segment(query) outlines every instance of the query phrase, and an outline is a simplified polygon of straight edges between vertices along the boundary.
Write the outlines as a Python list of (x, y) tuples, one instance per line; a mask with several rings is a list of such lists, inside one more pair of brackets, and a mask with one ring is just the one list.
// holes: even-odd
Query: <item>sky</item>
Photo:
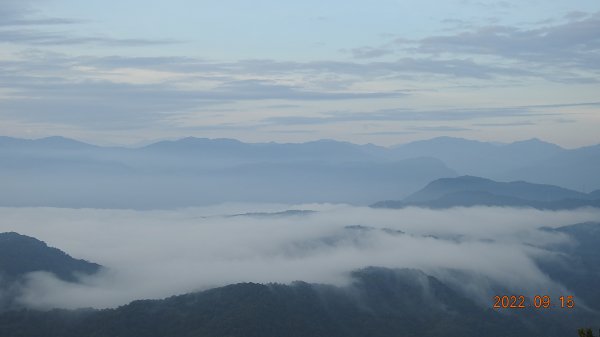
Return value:
[(391, 145), (440, 136), (449, 136), (497, 142), (509, 142), (537, 137), (570, 148), (600, 143), (600, 4), (597, 0), (517, 1), (452, 0), (298, 1), (254, 0), (190, 1), (126, 0), (110, 2), (94, 0), (0, 0), (0, 135), (27, 138), (59, 135), (103, 145), (133, 145), (155, 140), (187, 137), (234, 138), (249, 142), (300, 142), (325, 138), (361, 143)]

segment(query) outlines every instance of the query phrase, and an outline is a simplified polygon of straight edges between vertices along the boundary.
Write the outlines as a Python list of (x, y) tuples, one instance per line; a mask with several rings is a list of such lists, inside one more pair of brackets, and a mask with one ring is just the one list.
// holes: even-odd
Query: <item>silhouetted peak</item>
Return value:
[(533, 147), (538, 148), (545, 148), (553, 150), (563, 150), (563, 148), (555, 144), (541, 140), (538, 138), (530, 138), (532, 139), (528, 139), (514, 142), (505, 146), (509, 147), (507, 148), (525, 147), (529, 148)]
[(455, 180), (465, 182), (492, 182), (492, 180), (485, 178), (469, 175), (465, 175), (454, 178), (447, 178), (437, 179), (440, 180)]
[(483, 142), (479, 141), (456, 137), (444, 136), (429, 139), (416, 141), (411, 142), (394, 146), (394, 148), (406, 147), (423, 146), (438, 146), (442, 145), (449, 146), (466, 146), (470, 145), (483, 146), (495, 146), (490, 143)]
[(48, 136), (50, 137), (41, 138), (33, 141), (35, 142), (58, 147), (89, 147), (93, 145), (79, 141), (73, 139), (60, 136)]
[(92, 274), (97, 272), (101, 267), (100, 265), (83, 260), (77, 260), (57, 248), (50, 247), (44, 242), (35, 238), (14, 232), (9, 232), (5, 233), (0, 233), (0, 273), (7, 280), (15, 280), (30, 272), (40, 271), (44, 271), (52, 273), (62, 280), (73, 282), (77, 280), (76, 274)]
[(47, 247), (46, 243), (37, 239), (33, 237), (28, 236), (15, 232), (3, 232), (5, 233), (0, 233), (0, 243), (5, 244), (9, 242), (13, 243), (14, 242), (21, 243), (36, 244), (40, 246)]

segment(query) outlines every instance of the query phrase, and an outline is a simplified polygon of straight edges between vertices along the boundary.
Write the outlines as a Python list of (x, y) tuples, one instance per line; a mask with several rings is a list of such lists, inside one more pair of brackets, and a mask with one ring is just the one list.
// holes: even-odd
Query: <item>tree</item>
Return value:
[(592, 330), (589, 327), (588, 329), (580, 328), (579, 330), (578, 328), (578, 333), (579, 337), (594, 337)]

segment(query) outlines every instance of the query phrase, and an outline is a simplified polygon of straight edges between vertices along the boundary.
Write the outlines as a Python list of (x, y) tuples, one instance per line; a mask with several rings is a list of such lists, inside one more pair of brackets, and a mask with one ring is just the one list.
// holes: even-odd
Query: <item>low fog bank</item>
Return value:
[[(600, 219), (600, 209), (581, 209), (573, 211), (547, 211), (485, 207), (438, 210), (411, 208), (392, 210), (330, 204), (266, 205), (223, 204), (216, 206), (165, 211), (146, 211), (44, 208), (0, 208), (0, 232), (14, 231), (37, 238), (76, 257), (98, 263), (108, 268), (96, 276), (82, 278), (80, 284), (67, 283), (56, 278), (51, 274), (38, 272), (29, 274), (18, 299), (23, 304), (39, 308), (114, 307), (141, 298), (160, 298), (238, 282), (287, 283), (297, 280), (344, 285), (350, 282), (350, 271), (369, 266), (419, 269), (457, 287), (484, 305), (489, 305), (489, 297), (499, 288), (525, 295), (565, 293), (565, 289), (542, 273), (533, 260), (538, 257), (553, 258), (543, 247), (560, 243), (569, 244), (569, 238), (563, 234), (538, 230), (542, 226), (555, 227)], [(278, 213), (289, 209), (318, 211), (312, 212)]]

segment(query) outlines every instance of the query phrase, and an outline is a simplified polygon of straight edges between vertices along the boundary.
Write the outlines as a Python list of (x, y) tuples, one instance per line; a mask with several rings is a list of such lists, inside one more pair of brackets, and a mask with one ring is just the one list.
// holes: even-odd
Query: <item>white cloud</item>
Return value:
[[(566, 240), (563, 236), (537, 231), (540, 226), (556, 226), (598, 219), (600, 212), (595, 210), (548, 212), (534, 210), (491, 208), (459, 208), (447, 210), (430, 210), (411, 208), (400, 210), (386, 210), (336, 205), (221, 205), (208, 208), (193, 208), (174, 211), (143, 211), (41, 208), (0, 208), (0, 231), (15, 231), (38, 238), (71, 254), (110, 267), (99, 276), (84, 278), (81, 285), (66, 284), (45, 273), (31, 273), (21, 301), (39, 307), (113, 307), (139, 298), (158, 298), (238, 282), (290, 282), (296, 280), (342, 284), (348, 281), (348, 272), (370, 265), (394, 268), (420, 268), (451, 283), (458, 283), (448, 270), (475, 272), (482, 278), (512, 290), (529, 293), (562, 289), (536, 267), (532, 257), (546, 253), (537, 247)], [(251, 211), (283, 210), (289, 207), (320, 210), (320, 212), (301, 216), (220, 216)], [(490, 290), (482, 283), (462, 285), (471, 295), (488, 296)], [(358, 225), (406, 232), (400, 235), (378, 230), (349, 229), (344, 227)]]

